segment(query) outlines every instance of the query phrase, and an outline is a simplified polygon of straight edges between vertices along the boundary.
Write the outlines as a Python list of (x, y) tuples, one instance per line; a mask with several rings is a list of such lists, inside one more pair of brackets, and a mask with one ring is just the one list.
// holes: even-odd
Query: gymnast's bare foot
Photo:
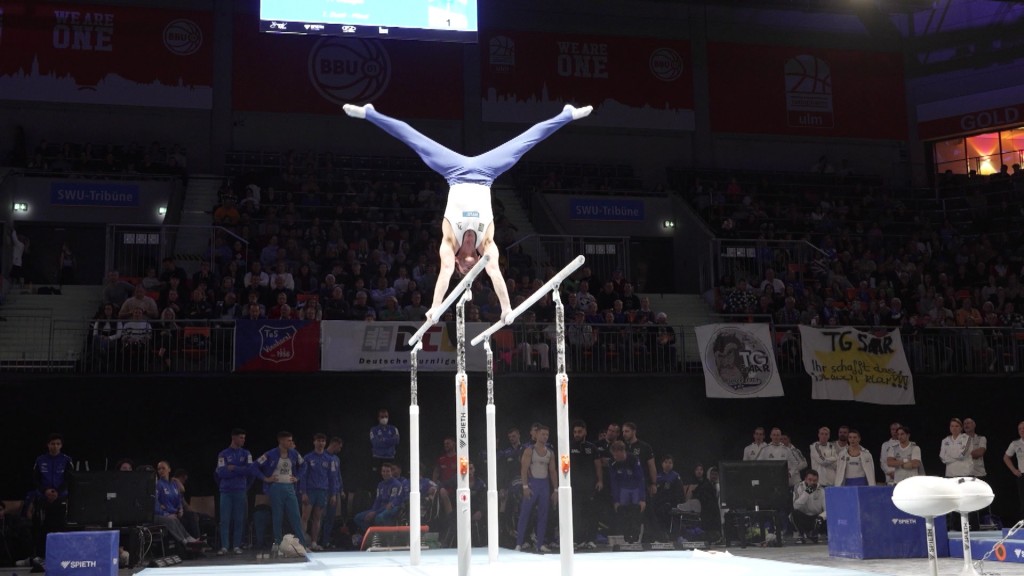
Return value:
[(372, 104), (367, 104), (363, 106), (358, 106), (350, 104), (344, 104), (343, 109), (348, 116), (360, 119), (365, 119), (367, 110), (373, 110), (374, 108)]
[(586, 117), (593, 111), (593, 107), (589, 105), (579, 108), (575, 107), (570, 104), (566, 104), (563, 111), (568, 110), (572, 113), (573, 120), (578, 120)]

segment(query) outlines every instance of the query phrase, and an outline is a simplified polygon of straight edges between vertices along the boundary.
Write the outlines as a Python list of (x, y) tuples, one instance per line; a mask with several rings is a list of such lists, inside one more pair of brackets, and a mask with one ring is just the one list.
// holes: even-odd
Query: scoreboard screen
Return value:
[(260, 0), (260, 27), (262, 32), (288, 34), (314, 34), (358, 37), (362, 38), (422, 40), (476, 43), (478, 29), (477, 0)]

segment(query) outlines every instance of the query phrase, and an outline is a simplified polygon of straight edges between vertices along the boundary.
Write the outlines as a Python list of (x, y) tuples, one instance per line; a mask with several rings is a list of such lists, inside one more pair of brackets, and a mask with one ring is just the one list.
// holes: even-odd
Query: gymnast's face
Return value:
[(477, 262), (479, 255), (476, 249), (476, 233), (471, 230), (465, 232), (461, 243), (455, 255), (455, 263), (459, 272), (464, 275), (468, 273)]

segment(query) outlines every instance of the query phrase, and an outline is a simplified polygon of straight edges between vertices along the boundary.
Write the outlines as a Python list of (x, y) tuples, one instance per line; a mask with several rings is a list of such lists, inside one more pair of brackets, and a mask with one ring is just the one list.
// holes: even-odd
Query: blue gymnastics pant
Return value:
[(420, 133), (404, 122), (391, 118), (372, 109), (366, 109), (366, 119), (410, 147), (425, 162), (428, 167), (445, 178), (449, 185), (464, 183), (480, 184), (490, 187), (496, 178), (511, 168), (526, 152), (572, 120), (572, 112), (564, 109), (559, 115), (535, 125), (511, 140), (489, 151), (477, 156), (469, 157), (457, 153), (441, 145)]

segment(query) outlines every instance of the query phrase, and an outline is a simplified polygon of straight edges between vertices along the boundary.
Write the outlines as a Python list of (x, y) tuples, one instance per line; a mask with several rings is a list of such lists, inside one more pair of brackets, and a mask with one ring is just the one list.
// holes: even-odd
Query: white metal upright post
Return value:
[[(585, 262), (584, 256), (580, 255), (565, 266), (541, 287), (500, 320), (472, 339), (473, 346), (483, 343), (487, 353), (488, 381), (487, 427), (488, 439), (488, 505), (489, 509), (488, 526), (488, 550), (490, 562), (497, 559), (497, 514), (496, 430), (493, 420), (494, 413), (493, 394), (493, 357), (489, 342), (490, 336), (500, 329), (513, 323), (518, 316), (550, 291), (556, 306), (556, 337), (557, 351), (556, 396), (558, 451), (559, 459), (557, 464), (559, 479), (558, 493), (561, 569), (561, 576), (573, 576), (573, 543), (570, 441), (568, 399), (568, 380), (565, 358), (565, 338), (564, 309), (559, 293), (560, 283)], [(460, 576), (465, 576), (462, 572), (462, 526), (460, 523)], [(460, 353), (464, 338), (461, 332), (459, 337)], [(462, 506), (461, 475), (459, 505)], [(459, 425), (461, 430), (464, 419), (460, 416)], [(468, 493), (466, 514), (468, 518)], [(464, 372), (464, 367), (460, 367), (460, 374)], [(461, 507), (459, 517), (461, 523), (462, 513)]]
[(556, 283), (551, 290), (556, 309), (556, 348), (557, 354), (556, 363), (555, 388), (557, 419), (558, 449), (559, 459), (558, 463), (559, 483), (558, 491), (561, 576), (572, 576), (574, 568), (574, 540), (571, 479), (571, 454), (569, 421), (568, 380), (566, 363), (565, 340), (564, 307), (560, 299), (559, 284)]
[(431, 315), (408, 340), (408, 345), (412, 346), (410, 353), (410, 380), (411, 384), (410, 423), (410, 522), (409, 530), (410, 544), (410, 565), (419, 565), (421, 547), (420, 484), (420, 447), (418, 394), (417, 383), (418, 353), (422, 348), (422, 337), (439, 319), (456, 298), (460, 298), (459, 319), (459, 347), (461, 372), (464, 377), (464, 323), (463, 304), (471, 298), (470, 290), (474, 280), (486, 267), (490, 259), (489, 255), (484, 255), (469, 272), (459, 282), (438, 308), (431, 311)]
[(926, 534), (927, 552), (929, 561), (928, 576), (938, 576), (938, 564), (935, 522), (933, 516), (925, 516), (926, 528)]
[(499, 507), (498, 500), (497, 456), (496, 429), (496, 411), (494, 401), (493, 354), (488, 338), (483, 344), (486, 355), (487, 395), (486, 415), (487, 421), (487, 509), (488, 513), (487, 522), (488, 561), (492, 563), (497, 562), (499, 549), (498, 542)]
[(960, 509), (961, 527), (961, 534), (963, 550), (964, 564), (959, 576), (979, 576), (978, 572), (974, 569), (971, 546), (970, 533), (969, 512)]
[(465, 362), (466, 337), (465, 332), (465, 303), (472, 298), (471, 290), (467, 289), (460, 299), (456, 310), (457, 352), (457, 373), (455, 377), (455, 396), (457, 427), (456, 447), (457, 451), (457, 463), (456, 476), (457, 480), (456, 505), (458, 564), (458, 576), (469, 576), (471, 561), (471, 520), (470, 493), (468, 476), (469, 454), (468, 413), (468, 386)]
[(410, 429), (410, 480), (409, 525), (410, 564), (416, 566), (420, 563), (421, 547), (420, 528), (421, 524), (420, 461), (419, 414), (417, 372), (418, 352), (422, 347), (422, 342), (417, 341), (410, 353), (410, 371), (411, 401), (409, 409)]

